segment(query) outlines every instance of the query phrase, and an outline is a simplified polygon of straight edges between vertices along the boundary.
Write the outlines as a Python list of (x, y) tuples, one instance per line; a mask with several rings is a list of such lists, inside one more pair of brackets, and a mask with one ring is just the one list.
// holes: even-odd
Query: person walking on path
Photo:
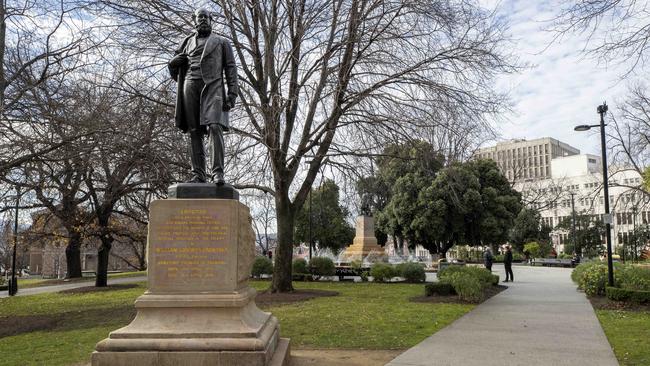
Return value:
[(506, 278), (504, 282), (512, 282), (514, 281), (514, 277), (512, 269), (512, 265), (513, 257), (511, 248), (508, 244), (508, 246), (506, 246), (506, 252), (504, 258), (504, 265), (506, 274)]
[(485, 268), (491, 272), (492, 271), (493, 257), (490, 246), (488, 247), (484, 253), (484, 260)]

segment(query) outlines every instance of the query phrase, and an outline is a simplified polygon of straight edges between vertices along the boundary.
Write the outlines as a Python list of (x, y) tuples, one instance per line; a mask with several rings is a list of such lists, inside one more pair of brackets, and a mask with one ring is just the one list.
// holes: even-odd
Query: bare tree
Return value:
[(643, 66), (647, 60), (650, 47), (650, 6), (646, 1), (628, 0), (575, 0), (566, 3), (562, 8), (550, 28), (558, 33), (556, 39), (561, 37), (568, 33), (576, 32), (587, 34), (588, 42), (583, 50), (588, 54), (596, 57), (604, 62), (630, 62), (625, 76)]
[(251, 213), (253, 220), (253, 225), (256, 235), (256, 245), (261, 249), (262, 253), (266, 255), (271, 248), (271, 243), (272, 239), (271, 234), (276, 221), (274, 203), (273, 197), (265, 193), (259, 193), (252, 196), (250, 201)]
[[(79, 141), (80, 127), (97, 117), (97, 111), (89, 108), (83, 101), (79, 100), (77, 91), (59, 76), (48, 79), (25, 94), (21, 102), (26, 108), (13, 113), (17, 118), (12, 122), (13, 132), (3, 136), (13, 150), (19, 149), (34, 153), (31, 159), (26, 160), (2, 177), (6, 183), (22, 187), (23, 192), (28, 192), (26, 206), (46, 208), (60, 223), (65, 228), (67, 237), (66, 250), (67, 278), (81, 277), (81, 267), (80, 248), (89, 223), (89, 218), (83, 206), (89, 197), (84, 190), (83, 184), (88, 164), (87, 150)], [(68, 141), (64, 145), (59, 141)]]
[[(423, 0), (407, 1), (355, 0), (296, 1), (252, 1), (216, 0), (215, 5), (223, 16), (218, 19), (222, 34), (233, 42), (239, 61), (241, 88), (241, 114), (232, 118), (240, 150), (229, 168), (239, 188), (255, 188), (275, 195), (278, 243), (272, 291), (291, 291), (291, 264), (295, 215), (303, 204), (324, 159), (379, 152), (386, 140), (410, 138), (451, 115), (462, 115), (480, 125), (484, 123), (486, 114), (498, 112), (504, 108), (503, 96), (495, 93), (491, 80), (496, 74), (516, 70), (504, 49), (503, 25), (497, 17), (473, 3), (461, 0), (442, 2)], [(120, 25), (120, 41), (130, 43), (132, 48), (147, 44), (141, 55), (170, 55), (175, 46), (170, 39), (189, 31), (191, 9), (186, 3), (161, 0), (127, 1), (100, 1)]]
[(643, 174), (644, 170), (650, 163), (650, 97), (647, 87), (642, 84), (638, 84), (630, 89), (629, 93), (619, 105), (619, 108), (610, 117), (608, 146), (613, 150), (613, 160), (622, 165), (626, 165), (635, 170), (640, 174)]
[[(0, 2), (0, 117), (0, 173), (6, 174), (11, 168), (16, 167), (42, 154), (46, 154), (74, 140), (75, 136), (69, 136), (65, 139), (52, 141), (44, 145), (36, 138), (31, 140), (27, 132), (21, 128), (25, 120), (25, 111), (32, 111), (34, 99), (30, 95), (51, 78), (61, 78), (90, 63), (90, 58), (85, 57), (102, 42), (92, 35), (96, 25), (83, 23), (85, 1), (47, 1), (16, 0)], [(11, 146), (17, 137), (33, 142), (29, 149), (17, 149)], [(40, 118), (40, 122), (44, 122), (47, 118)]]
[[(84, 179), (85, 187), (91, 200), (90, 209), (101, 245), (98, 250), (98, 260), (96, 286), (106, 286), (109, 254), (117, 233), (111, 227), (112, 222), (120, 212), (121, 202), (130, 195), (143, 191), (159, 190), (164, 192), (175, 179), (173, 167), (179, 165), (173, 158), (180, 156), (178, 138), (172, 124), (168, 122), (169, 115), (167, 107), (136, 94), (124, 93), (115, 88), (104, 88), (95, 78), (79, 86), (86, 88), (85, 99), (86, 103), (101, 111), (101, 115), (97, 116), (88, 127), (91, 132), (103, 128), (103, 133), (90, 135), (87, 139), (83, 139), (89, 152), (88, 157), (90, 163)], [(122, 82), (122, 75), (117, 74), (109, 83), (114, 85)], [(146, 87), (146, 79), (137, 84)]]

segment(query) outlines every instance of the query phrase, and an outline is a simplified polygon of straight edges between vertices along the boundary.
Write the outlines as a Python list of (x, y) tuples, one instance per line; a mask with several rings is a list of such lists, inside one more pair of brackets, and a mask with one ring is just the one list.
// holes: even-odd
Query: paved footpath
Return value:
[[(94, 286), (94, 280), (90, 281), (76, 282), (74, 283), (57, 285), (36, 287), (23, 289), (19, 287), (17, 296), (33, 295), (35, 294), (57, 292), (65, 290), (79, 288), (83, 287)], [(126, 277), (122, 278), (108, 279), (108, 285), (119, 284), (123, 284), (140, 282), (148, 280), (146, 276), (139, 276), (137, 277)], [(0, 298), (8, 297), (8, 291), (0, 291)]]
[[(472, 311), (391, 361), (387, 366), (454, 365), (464, 366), (543, 365), (569, 365), (614, 366), (618, 363), (590, 304), (583, 293), (577, 291), (570, 278), (571, 269), (536, 267), (514, 266), (515, 283), (506, 283), (509, 288), (478, 306)], [(502, 266), (496, 266), (492, 269), (504, 280), (505, 274)]]

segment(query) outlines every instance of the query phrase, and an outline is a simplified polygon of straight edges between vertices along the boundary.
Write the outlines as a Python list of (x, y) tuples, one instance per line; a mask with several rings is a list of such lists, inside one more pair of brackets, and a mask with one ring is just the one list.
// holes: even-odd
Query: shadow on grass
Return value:
[[(127, 324), (135, 317), (136, 309), (132, 304), (119, 307), (87, 310), (68, 309), (69, 311), (45, 315), (37, 315), (0, 317), (0, 338), (38, 331), (64, 331), (82, 329), (114, 324)], [(299, 302), (319, 297), (336, 296), (340, 294), (336, 291), (316, 290), (299, 290), (288, 294), (274, 294), (264, 291), (257, 295), (256, 302), (262, 308)], [(67, 290), (60, 293), (79, 294), (93, 292), (106, 292), (137, 287), (137, 284), (122, 284), (99, 288), (91, 286)]]
[(136, 311), (133, 305), (119, 307), (102, 309), (84, 310), (85, 311), (71, 309), (67, 312), (45, 315), (18, 316), (4, 317), (0, 318), (0, 338), (36, 331), (43, 331), (66, 330), (85, 329), (91, 327), (119, 323), (128, 324), (135, 316)]

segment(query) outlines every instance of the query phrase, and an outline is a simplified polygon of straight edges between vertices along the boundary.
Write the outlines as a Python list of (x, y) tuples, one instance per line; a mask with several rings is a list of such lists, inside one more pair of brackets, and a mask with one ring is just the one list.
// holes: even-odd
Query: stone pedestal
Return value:
[(169, 365), (224, 365), (279, 366), (289, 364), (289, 340), (280, 338), (277, 319), (270, 314), (259, 310), (254, 301), (256, 291), (248, 286), (248, 280), (254, 258), (254, 237), (249, 210), (246, 206), (235, 200), (205, 199), (171, 199), (154, 201), (151, 205), (148, 239), (148, 290), (135, 301), (137, 315), (131, 324), (110, 333), (109, 337), (98, 343), (92, 357), (92, 366)]
[(374, 233), (374, 219), (370, 216), (359, 216), (356, 220), (356, 234), (352, 245), (346, 248), (344, 255), (351, 260), (360, 259), (364, 258), (372, 252), (383, 255), (385, 249), (377, 244), (377, 240)]

